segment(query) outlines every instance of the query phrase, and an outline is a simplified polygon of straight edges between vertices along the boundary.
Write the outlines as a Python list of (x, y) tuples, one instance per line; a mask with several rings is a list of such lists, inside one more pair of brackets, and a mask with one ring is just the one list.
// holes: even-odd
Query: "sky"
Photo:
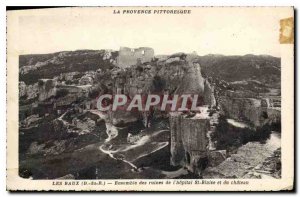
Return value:
[(164, 9), (189, 9), (191, 10), (191, 14), (182, 15), (178, 14), (114, 14), (114, 10), (124, 10), (145, 9), (152, 10), (164, 8), (157, 7), (147, 8), (136, 7), (128, 8), (110, 8), (69, 8), (47, 9), (28, 11), (14, 11), (7, 15), (9, 19), (11, 14), (18, 14), (13, 20), (18, 20), (18, 49), (20, 54), (38, 54), (83, 49), (110, 49), (117, 50), (122, 46), (135, 48), (144, 46), (153, 48), (156, 55), (163, 54), (170, 54), (178, 52), (186, 52), (188, 53), (196, 51), (198, 55), (215, 54), (233, 55), (258, 54), (270, 55), (280, 57), (279, 30), (280, 28), (279, 19), (290, 16), (292, 10), (288, 8), (255, 8), (251, 7), (245, 8), (221, 8), (216, 7), (197, 8), (193, 7), (177, 8), (168, 7)]

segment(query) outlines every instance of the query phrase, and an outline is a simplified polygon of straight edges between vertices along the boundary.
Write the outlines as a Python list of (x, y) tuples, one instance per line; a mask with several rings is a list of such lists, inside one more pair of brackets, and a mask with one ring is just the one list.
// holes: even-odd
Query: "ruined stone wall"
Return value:
[(267, 120), (272, 110), (268, 110), (270, 109), (261, 105), (261, 99), (249, 98), (239, 98), (221, 97), (220, 101), (220, 105), (223, 112), (225, 114), (230, 118), (237, 120), (244, 121), (248, 121), (248, 122), (253, 124), (256, 126), (261, 126), (266, 123)]
[(140, 60), (140, 63), (149, 62), (154, 58), (154, 50), (151, 48), (146, 47), (142, 47), (134, 49), (129, 48), (125, 47), (121, 47), (119, 51), (119, 54), (117, 58), (117, 65), (120, 67), (126, 67), (131, 66), (137, 64)]
[(183, 165), (187, 167), (190, 171), (195, 172), (201, 169), (201, 159), (206, 158), (207, 156), (207, 150), (208, 142), (207, 133), (210, 127), (208, 119), (199, 119), (187, 118), (180, 114), (170, 115), (171, 144), (171, 165)]

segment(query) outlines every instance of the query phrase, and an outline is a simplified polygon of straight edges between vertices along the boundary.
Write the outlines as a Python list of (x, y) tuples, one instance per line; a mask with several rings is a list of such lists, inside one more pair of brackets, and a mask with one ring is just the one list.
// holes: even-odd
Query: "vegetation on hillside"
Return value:
[(217, 141), (216, 148), (220, 150), (225, 149), (232, 150), (240, 146), (249, 142), (256, 141), (258, 141), (263, 142), (269, 138), (272, 131), (277, 128), (278, 125), (270, 125), (266, 124), (261, 127), (255, 128), (246, 127), (246, 128), (235, 127), (229, 124), (225, 116), (220, 116), (219, 119), (219, 123), (220, 124), (216, 125), (216, 129), (214, 133), (213, 134), (212, 139), (213, 141)]

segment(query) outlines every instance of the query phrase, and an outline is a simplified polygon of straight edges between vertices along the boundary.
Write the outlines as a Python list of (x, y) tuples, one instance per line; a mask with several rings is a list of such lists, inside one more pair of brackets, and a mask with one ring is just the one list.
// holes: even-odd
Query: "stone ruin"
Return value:
[(146, 47), (142, 47), (134, 49), (132, 48), (125, 47), (121, 47), (119, 51), (119, 54), (117, 58), (117, 65), (122, 68), (127, 67), (141, 63), (148, 62), (150, 62), (154, 57), (154, 51), (152, 48)]
[[(121, 48), (119, 54), (118, 61), (119, 67), (127, 66), (133, 64), (135, 65), (122, 71), (116, 72), (115, 76), (112, 81), (113, 86), (112, 89), (113, 93), (130, 95), (130, 97), (136, 94), (150, 93), (155, 90), (152, 86), (156, 76), (165, 82), (165, 86), (161, 93), (165, 91), (170, 91), (176, 94), (199, 94), (201, 98), (200, 106), (204, 105), (209, 106), (216, 106), (213, 86), (202, 76), (201, 67), (199, 64), (185, 58), (183, 54), (175, 54), (162, 61), (151, 62), (154, 52), (150, 49), (150, 56), (147, 56), (143, 59), (137, 59), (144, 56), (140, 53), (144, 48), (140, 48), (137, 50), (132, 50), (129, 48)], [(180, 165), (185, 167), (191, 172), (200, 175), (207, 164), (208, 152), (208, 145), (209, 141), (207, 134), (210, 129), (210, 121), (209, 117), (196, 118), (192, 118), (182, 114), (170, 114), (170, 121), (171, 143), (171, 165), (177, 166)], [(122, 117), (125, 122), (136, 120), (134, 117), (138, 114), (129, 113), (125, 115), (120, 111), (112, 113), (111, 119), (121, 121)], [(146, 127), (148, 126), (147, 117), (150, 114), (141, 114)], [(203, 116), (203, 112), (197, 115)]]
[(273, 106), (273, 102), (270, 102), (270, 98), (262, 98), (258, 96), (252, 94), (248, 94), (244, 92), (236, 91), (237, 92), (231, 91), (226, 91), (224, 96), (220, 96), (220, 106), (224, 114), (233, 119), (237, 120), (241, 120), (252, 123), (256, 127), (262, 126), (268, 122), (279, 122), (281, 118), (281, 109)]
[(202, 171), (205, 167), (207, 158), (207, 149), (208, 143), (207, 132), (210, 128), (209, 119), (200, 119), (186, 118), (185, 116), (178, 114), (174, 114), (170, 116), (171, 143), (171, 165), (177, 166), (180, 165), (184, 166), (190, 171), (200, 175)]

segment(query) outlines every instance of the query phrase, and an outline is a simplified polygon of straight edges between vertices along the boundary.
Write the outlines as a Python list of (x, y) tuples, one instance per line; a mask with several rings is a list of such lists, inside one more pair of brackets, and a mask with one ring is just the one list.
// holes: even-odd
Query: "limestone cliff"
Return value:
[(26, 84), (22, 81), (20, 81), (19, 84), (19, 97), (22, 97), (27, 95), (26, 92)]
[(205, 80), (204, 85), (204, 103), (211, 106), (215, 106), (217, 105), (214, 91), (214, 87), (207, 81), (209, 80)]
[(201, 67), (198, 63), (194, 63), (185, 59), (182, 55), (179, 57), (172, 55), (167, 60), (150, 62), (133, 66), (124, 70), (119, 70), (118, 72), (112, 71), (113, 85), (113, 93), (126, 94), (132, 97), (136, 94), (147, 94), (151, 93), (160, 94), (198, 94), (202, 98), (203, 104), (211, 105), (215, 105), (214, 90), (208, 81), (202, 76)]
[[(186, 94), (195, 94), (199, 95), (198, 101), (198, 105), (215, 105), (214, 90), (208, 81), (202, 76), (201, 67), (198, 63), (194, 63), (188, 59), (186, 59), (186, 55), (182, 53), (172, 55), (163, 60), (157, 60), (145, 63), (140, 63), (125, 69), (113, 69), (110, 73), (112, 77), (112, 87), (107, 87), (115, 94), (125, 94), (129, 96), (129, 99), (138, 94), (179, 94), (177, 95)], [(110, 121), (114, 126), (119, 123), (134, 122), (142, 117), (146, 128), (149, 124), (148, 120), (152, 113), (144, 113), (135, 111), (131, 112), (126, 112), (120, 111), (111, 112)], [(190, 124), (196, 128), (198, 124), (205, 124), (206, 120), (191, 120)], [(205, 130), (206, 134), (207, 128), (200, 125), (201, 129)], [(193, 158), (199, 153), (191, 152), (189, 153), (194, 155)], [(185, 132), (184, 126), (181, 131)], [(101, 84), (106, 84), (106, 80)]]
[(177, 90), (176, 89), (176, 93), (181, 94), (185, 93), (194, 94), (198, 94), (203, 97), (204, 97), (204, 86), (205, 80), (202, 76), (201, 73), (201, 69), (199, 64), (195, 64), (191, 62), (186, 62), (185, 66), (184, 64), (185, 72), (183, 72), (183, 77), (181, 82)]
[(51, 96), (55, 96), (56, 94), (56, 81), (51, 79), (40, 79), (38, 84), (39, 90), (39, 101), (43, 101), (51, 97)]
[(186, 117), (180, 114), (171, 114), (170, 119), (171, 141), (171, 164), (176, 166), (177, 165), (182, 165), (187, 167), (191, 171), (200, 174), (203, 169), (205, 165), (205, 160), (207, 156), (207, 148), (208, 144), (207, 133), (210, 127), (208, 119), (195, 119)]
[(26, 85), (25, 82), (21, 81), (19, 83), (19, 97), (26, 97), (26, 99), (33, 99), (37, 97), (38, 95), (38, 83), (37, 83), (30, 85)]
[(258, 98), (251, 98), (243, 97), (239, 98), (235, 97), (231, 97), (227, 95), (228, 96), (224, 96), (220, 97), (220, 106), (223, 112), (224, 113), (230, 118), (237, 120), (249, 122), (255, 126), (261, 126), (267, 123), (272, 122), (280, 122), (281, 115), (280, 113), (280, 109), (270, 107), (266, 105), (264, 105), (264, 99)]

